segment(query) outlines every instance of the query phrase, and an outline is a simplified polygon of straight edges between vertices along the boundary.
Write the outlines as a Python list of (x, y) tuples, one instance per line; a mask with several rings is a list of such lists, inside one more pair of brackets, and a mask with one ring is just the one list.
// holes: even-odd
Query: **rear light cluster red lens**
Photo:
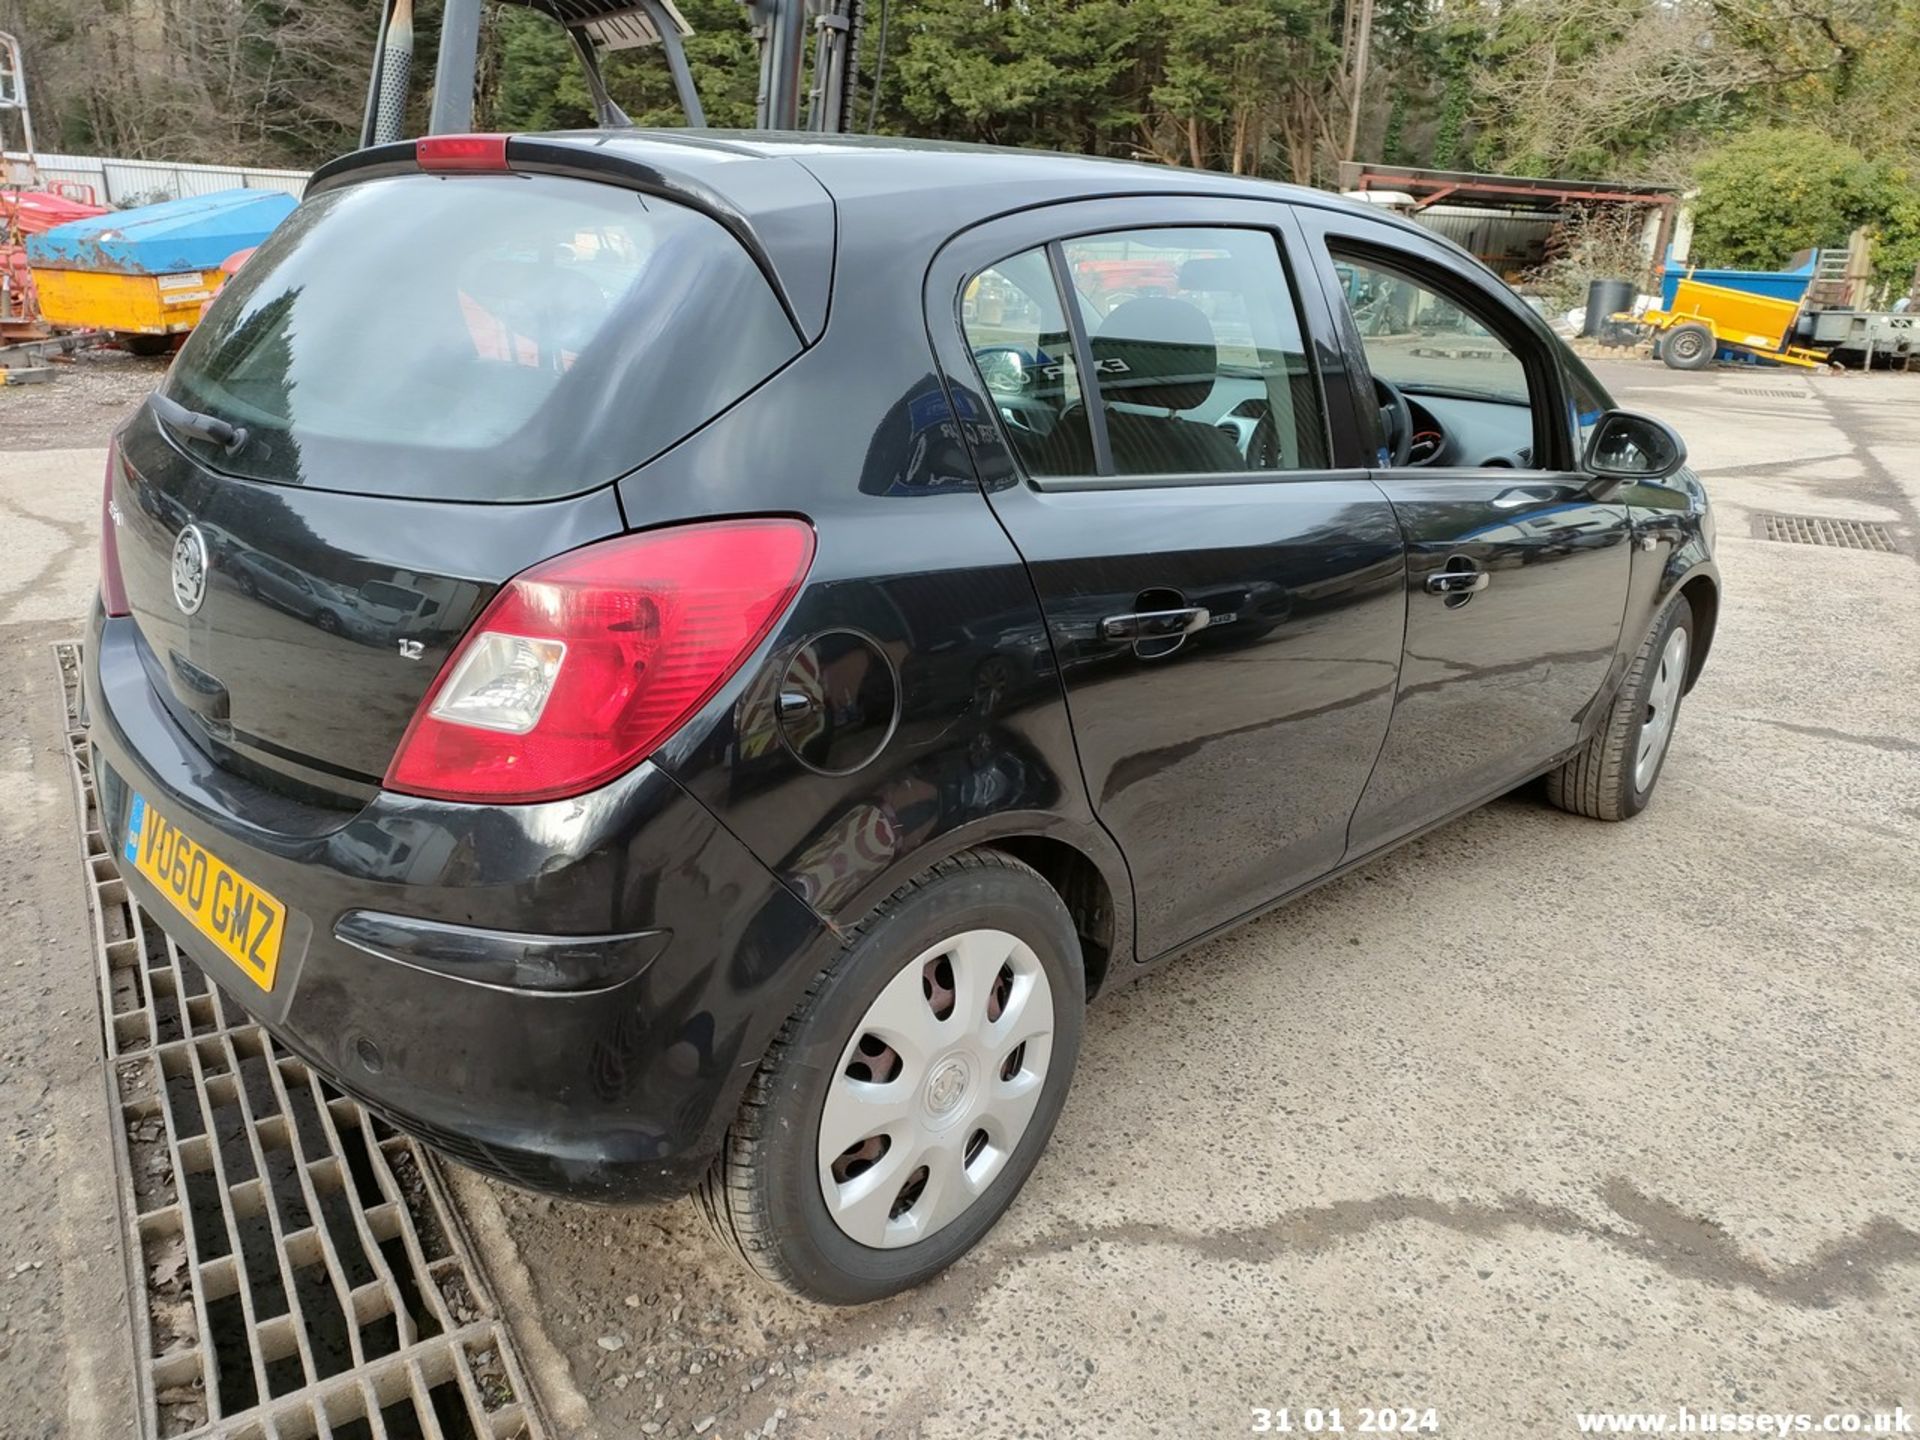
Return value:
[(384, 782), (390, 790), (449, 800), (522, 803), (564, 798), (596, 787), (642, 761), (716, 693), (767, 636), (804, 581), (816, 549), (813, 529), (799, 520), (770, 518), (698, 524), (618, 537), (556, 557), (521, 574), (502, 589), (443, 667), (404, 736)]
[(507, 134), (446, 134), (420, 138), (415, 144), (416, 162), (422, 170), (436, 173), (455, 172), (505, 172), (509, 170), (507, 154)]
[(115, 522), (114, 477), (118, 464), (117, 446), (110, 445), (103, 488), (101, 523), (99, 593), (104, 610), (110, 616), (126, 616), (130, 614), (117, 548), (117, 526)]

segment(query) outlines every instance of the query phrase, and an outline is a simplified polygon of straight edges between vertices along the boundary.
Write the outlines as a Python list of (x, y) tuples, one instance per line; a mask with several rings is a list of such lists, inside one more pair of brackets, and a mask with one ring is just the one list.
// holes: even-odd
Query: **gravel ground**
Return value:
[[(50, 646), (79, 635), (93, 586), (103, 453), (99, 448), (21, 453), (9, 441), (0, 453), (0, 804), (0, 1093), (0, 1435), (12, 1440), (133, 1436), (131, 1341), (100, 1046), (89, 920), (64, 744), (64, 714)], [(10, 422), (42, 387), (0, 387), (0, 433), (16, 434)], [(111, 418), (93, 412), (83, 443), (98, 448), (119, 410)]]
[(169, 363), (168, 358), (140, 358), (116, 349), (87, 350), (53, 362), (57, 378), (41, 384), (0, 387), (0, 451), (48, 450), (98, 446), (132, 407), (159, 383)]

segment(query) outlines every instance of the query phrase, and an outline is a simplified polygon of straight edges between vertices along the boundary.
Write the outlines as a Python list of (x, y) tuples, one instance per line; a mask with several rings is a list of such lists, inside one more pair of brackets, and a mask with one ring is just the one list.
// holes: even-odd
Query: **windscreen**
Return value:
[(246, 431), (231, 450), (200, 438), (180, 442), (209, 467), (259, 480), (370, 494), (501, 502), (556, 498), (600, 485), (640, 465), (727, 407), (796, 354), (801, 344), (771, 287), (746, 250), (719, 223), (685, 206), (611, 186), (549, 176), (434, 177), (420, 174), (349, 185), (308, 199), (266, 242), (222, 292), (177, 358), (164, 392), (177, 403)]

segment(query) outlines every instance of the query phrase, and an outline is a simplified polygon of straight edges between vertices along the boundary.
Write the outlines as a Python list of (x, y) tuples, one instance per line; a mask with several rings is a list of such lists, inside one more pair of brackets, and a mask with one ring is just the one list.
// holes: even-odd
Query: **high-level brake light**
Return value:
[(507, 134), (447, 134), (422, 137), (415, 143), (416, 161), (422, 170), (437, 173), (504, 172), (510, 170), (507, 155)]

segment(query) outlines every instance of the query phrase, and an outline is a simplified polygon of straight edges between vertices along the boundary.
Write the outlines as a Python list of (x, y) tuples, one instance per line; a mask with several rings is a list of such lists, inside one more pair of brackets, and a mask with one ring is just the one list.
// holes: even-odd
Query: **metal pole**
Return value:
[(0, 32), (0, 61), (4, 61), (3, 73), (10, 76), (14, 93), (12, 102), (0, 108), (16, 108), (20, 117), (24, 140), (24, 148), (30, 167), (34, 166), (36, 150), (22, 50), (16, 38), (10, 34)]
[(686, 58), (681, 36), (673, 17), (661, 0), (638, 0), (659, 36), (671, 78), (689, 126), (703, 129), (707, 122)]
[(807, 94), (803, 128), (814, 131), (822, 129), (825, 115), (822, 99), (829, 85), (831, 41), (824, 22), (827, 16), (815, 17), (814, 56), (811, 87)]
[(632, 120), (612, 98), (606, 86), (595, 44), (591, 35), (581, 28), (570, 28), (568, 33), (581, 64), (594, 106), (597, 123), (603, 127), (619, 128), (632, 126)]
[(764, 34), (761, 46), (761, 77), (756, 120), (761, 128), (785, 130), (798, 129), (801, 94), (800, 79), (805, 56), (806, 6), (803, 0), (753, 0), (751, 12)]
[(847, 30), (843, 40), (838, 88), (839, 96), (826, 129), (838, 133), (852, 132), (857, 128), (855, 113), (861, 45), (865, 26), (865, 0), (845, 0)]
[(394, 0), (383, 6), (363, 122), (361, 142), (362, 147), (399, 140), (405, 131), (405, 113), (410, 87), (414, 40), (412, 18), (412, 0)]
[(475, 85), (483, 0), (445, 0), (428, 130), (430, 134), (462, 133), (472, 129)]
[(843, 127), (854, 28), (852, 19), (836, 10), (815, 17), (816, 41), (813, 87), (810, 94), (806, 129), (821, 132), (839, 132)]

